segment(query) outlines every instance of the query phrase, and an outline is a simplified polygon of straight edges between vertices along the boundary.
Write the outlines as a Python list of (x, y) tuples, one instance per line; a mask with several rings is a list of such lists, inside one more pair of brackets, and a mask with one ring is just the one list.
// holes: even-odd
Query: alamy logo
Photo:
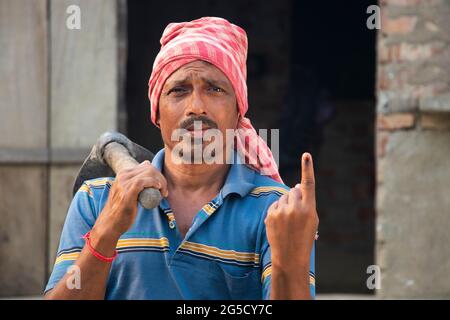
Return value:
[(366, 284), (368, 289), (371, 290), (377, 289), (378, 291), (381, 287), (381, 271), (379, 266), (377, 265), (371, 265), (367, 267), (366, 273), (371, 275), (367, 278)]
[(80, 30), (81, 28), (81, 10), (79, 6), (75, 5), (71, 5), (67, 7), (66, 12), (69, 15), (66, 20), (66, 27), (70, 30)]
[(81, 271), (78, 265), (71, 265), (67, 270), (67, 274), (69, 275), (66, 280), (66, 287), (70, 290), (77, 289), (81, 289)]
[[(257, 165), (259, 160), (260, 166), (259, 170), (262, 175), (274, 175), (278, 170), (270, 165), (269, 152), (265, 150), (268, 138), (268, 133), (267, 129), (259, 129), (258, 134), (261, 139), (255, 139), (255, 134), (254, 130), (241, 128), (235, 129), (226, 129), (224, 133), (215, 128), (204, 129), (204, 122), (195, 120), (192, 125), (187, 126), (191, 129), (181, 128), (173, 130), (171, 136), (171, 142), (177, 142), (171, 153), (171, 159), (176, 164), (232, 164), (236, 163), (241, 164), (246, 164), (252, 166)], [(270, 136), (271, 145), (269, 149), (276, 164), (278, 163), (279, 155), (279, 129), (270, 129)], [(245, 149), (247, 153), (245, 157), (232, 158), (232, 151), (238, 140), (242, 141), (240, 148)], [(266, 158), (261, 158), (258, 154), (259, 151), (262, 155), (265, 152)]]
[(371, 14), (367, 19), (366, 25), (369, 30), (377, 29), (377, 30), (381, 29), (381, 24), (380, 7), (376, 5), (371, 5), (367, 8), (366, 13)]

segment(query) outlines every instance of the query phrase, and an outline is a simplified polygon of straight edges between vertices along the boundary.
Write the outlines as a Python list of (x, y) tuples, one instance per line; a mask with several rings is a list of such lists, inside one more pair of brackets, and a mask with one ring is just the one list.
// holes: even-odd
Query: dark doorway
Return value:
[(366, 292), (367, 267), (374, 263), (374, 187), (375, 181), (374, 144), (375, 90), (375, 47), (376, 33), (366, 28), (366, 8), (375, 1), (360, 1), (345, 5), (340, 2), (293, 1), (291, 72), (281, 125), (281, 173), (286, 182), (292, 186), (298, 179), (298, 154), (305, 151), (311, 152), (316, 160), (318, 210), (320, 218), (320, 239), (317, 243), (317, 264), (318, 292)]
[(320, 218), (320, 238), (317, 244), (316, 259), (317, 293), (333, 292), (366, 293), (366, 268), (374, 262), (374, 129), (375, 99), (374, 95), (375, 69), (375, 31), (366, 29), (367, 7), (377, 1), (355, 1), (344, 6), (341, 2), (332, 1), (326, 2), (280, 0), (261, 1), (251, 0), (234, 1), (204, 0), (192, 2), (174, 0), (169, 3), (132, 0), (128, 2), (128, 56), (126, 90), (127, 132), (131, 139), (153, 151), (159, 150), (162, 146), (159, 130), (151, 124), (147, 91), (147, 85), (154, 59), (160, 48), (159, 40), (167, 23), (192, 20), (204, 16), (221, 16), (247, 30), (249, 41), (248, 68), (249, 109), (248, 116), (256, 128), (280, 128), (280, 171), (286, 184), (292, 186), (299, 181), (300, 170), (299, 155), (308, 150), (314, 155), (317, 178), (318, 210)]

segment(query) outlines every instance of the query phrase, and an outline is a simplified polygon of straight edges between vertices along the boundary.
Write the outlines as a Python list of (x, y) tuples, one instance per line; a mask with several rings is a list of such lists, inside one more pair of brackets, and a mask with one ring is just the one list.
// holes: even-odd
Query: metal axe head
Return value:
[(113, 142), (119, 143), (126, 147), (132, 157), (136, 159), (136, 161), (141, 162), (147, 160), (151, 161), (155, 155), (147, 149), (133, 142), (121, 133), (109, 131), (101, 135), (92, 149), (90, 153), (83, 163), (74, 182), (73, 191), (74, 196), (84, 181), (102, 177), (114, 177), (115, 175), (114, 171), (107, 165), (103, 159), (103, 154), (105, 146), (110, 143)]

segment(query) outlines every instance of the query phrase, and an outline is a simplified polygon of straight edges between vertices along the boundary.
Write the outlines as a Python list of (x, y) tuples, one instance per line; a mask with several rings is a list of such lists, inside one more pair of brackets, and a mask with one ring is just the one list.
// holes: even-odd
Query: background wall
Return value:
[[(118, 127), (119, 46), (118, 17), (120, 2), (104, 0), (49, 0), (0, 0), (0, 112), (1, 116), (0, 139), (0, 296), (9, 296), (41, 294), (53, 265), (62, 227), (71, 198), (74, 178), (93, 144), (101, 133)], [(82, 8), (81, 30), (70, 30), (66, 27), (67, 7), (75, 3)]]
[(450, 298), (450, 278), (448, 274), (450, 267), (450, 202), (449, 192), (450, 172), (450, 25), (450, 1), (440, 0), (387, 0), (382, 2), (382, 32), (378, 35), (377, 128), (377, 241), (376, 260), (382, 269), (382, 288), (379, 293), (382, 298)]

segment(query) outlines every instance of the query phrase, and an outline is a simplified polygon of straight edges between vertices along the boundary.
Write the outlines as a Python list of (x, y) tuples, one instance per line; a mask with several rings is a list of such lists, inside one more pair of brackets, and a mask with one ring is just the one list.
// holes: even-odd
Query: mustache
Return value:
[(201, 115), (197, 116), (193, 116), (188, 118), (184, 120), (179, 124), (179, 128), (183, 129), (187, 129), (192, 126), (193, 126), (195, 121), (201, 121), (203, 125), (205, 125), (209, 127), (209, 128), (216, 129), (218, 128), (218, 125), (212, 120), (205, 116)]

